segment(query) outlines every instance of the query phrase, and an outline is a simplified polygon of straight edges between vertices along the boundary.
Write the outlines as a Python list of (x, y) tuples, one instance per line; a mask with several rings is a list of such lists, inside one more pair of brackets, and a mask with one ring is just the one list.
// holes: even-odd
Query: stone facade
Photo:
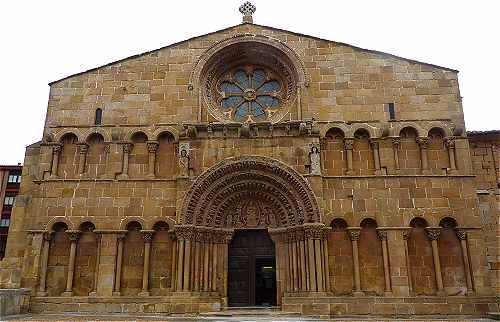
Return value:
[[(42, 141), (27, 148), (21, 191), (14, 210), (6, 257), (1, 263), (0, 286), (4, 288), (31, 288), (31, 311), (128, 312), (196, 313), (224, 309), (228, 301), (228, 249), (236, 229), (267, 229), (276, 247), (276, 302), (285, 311), (313, 314), (481, 314), (499, 309), (495, 297), (500, 293), (499, 256), (499, 135), (466, 134), (456, 71), (382, 53), (246, 22), (239, 25), (126, 59), (51, 83), (47, 117)], [(261, 67), (271, 90), (273, 76), (281, 85), (264, 94), (250, 85), (234, 95), (219, 92), (217, 75), (225, 75), (225, 66), (240, 66), (253, 77)], [(228, 116), (223, 101), (233, 95), (249, 111), (226, 105), (237, 114)], [(396, 117), (391, 120), (386, 106), (394, 102)], [(271, 103), (260, 112), (259, 94)], [(231, 83), (237, 76), (236, 71), (224, 80)]]

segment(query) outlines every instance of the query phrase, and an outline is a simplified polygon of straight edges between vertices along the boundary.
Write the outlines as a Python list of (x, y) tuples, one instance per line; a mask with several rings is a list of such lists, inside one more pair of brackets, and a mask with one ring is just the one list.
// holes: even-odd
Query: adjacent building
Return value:
[(0, 219), (0, 260), (4, 258), (7, 241), (7, 237), (9, 229), (12, 209), (14, 205), (15, 199), (18, 194), (21, 180), (22, 166), (18, 164), (19, 165), (0, 165), (0, 199), (2, 202), (2, 209)]
[(241, 7), (244, 23), (95, 68), (51, 83), (47, 117), (41, 141), (27, 148), (20, 193), (14, 206), (5, 259), (1, 262), (0, 281), (1, 288), (29, 288), (29, 309), (34, 312), (134, 312), (183, 313), (214, 311), (241, 306), (276, 306), (287, 312), (327, 315), (384, 314), (480, 314), (497, 310), (500, 291), (499, 174), (499, 131), (466, 133), (457, 70), (252, 23), (253, 6), (247, 3)]

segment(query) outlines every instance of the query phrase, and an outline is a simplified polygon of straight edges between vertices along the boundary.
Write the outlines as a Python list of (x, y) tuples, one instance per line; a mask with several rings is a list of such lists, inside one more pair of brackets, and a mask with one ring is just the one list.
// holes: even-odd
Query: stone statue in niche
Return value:
[(190, 164), (189, 149), (189, 144), (187, 143), (181, 143), (183, 144), (179, 144), (179, 175), (182, 177), (189, 177)]
[(320, 151), (319, 144), (312, 144), (310, 148), (309, 157), (309, 173), (312, 175), (321, 175), (320, 162)]

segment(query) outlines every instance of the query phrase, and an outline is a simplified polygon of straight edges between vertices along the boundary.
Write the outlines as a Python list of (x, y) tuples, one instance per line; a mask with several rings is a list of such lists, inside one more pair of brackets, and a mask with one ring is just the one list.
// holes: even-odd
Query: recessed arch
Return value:
[(320, 131), (320, 136), (321, 138), (325, 138), (328, 132), (333, 129), (336, 129), (344, 134), (344, 138), (349, 132), (349, 131), (348, 127), (344, 124), (336, 123), (334, 124), (326, 124), (325, 127), (324, 125)]
[(453, 228), (451, 229), (458, 227), (458, 223), (457, 222), (454, 218), (450, 217), (445, 217), (441, 219), (439, 223), (439, 226), (445, 228)]
[(241, 196), (259, 196), (267, 206), (272, 205), (282, 214), (277, 217), (277, 226), (286, 227), (311, 222), (321, 222), (320, 210), (313, 192), (307, 181), (296, 171), (279, 161), (270, 158), (258, 156), (246, 156), (226, 159), (200, 175), (187, 192), (181, 209), (179, 221), (185, 224), (201, 225), (212, 227), (222, 227), (227, 220), (223, 211), (236, 202), (242, 200)]
[(332, 227), (332, 230), (343, 230), (347, 229), (348, 225), (348, 223), (342, 218), (336, 218), (331, 221), (330, 227)]
[(409, 226), (415, 228), (425, 228), (429, 226), (429, 225), (426, 219), (421, 217), (415, 217), (409, 222)]

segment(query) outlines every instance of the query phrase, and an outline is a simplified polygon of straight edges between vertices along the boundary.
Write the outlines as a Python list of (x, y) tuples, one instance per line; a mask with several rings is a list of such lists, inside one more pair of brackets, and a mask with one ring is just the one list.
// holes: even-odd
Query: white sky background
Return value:
[[(32, 0), (3, 0), (0, 4), (0, 164), (16, 164), (24, 161), (24, 147), (41, 139), (49, 92), (49, 82), (130, 56), (171, 44), (185, 39), (239, 24), (242, 18), (238, 10), (242, 0), (184, 1), (122, 0)], [(425, 0), (413, 1), (391, 0), (313, 0), (302, 1), (268, 0), (253, 0), (258, 9), (254, 15), (255, 23), (279, 28), (375, 50), (459, 70), (459, 80), (468, 130), (500, 129), (500, 50), (500, 0)]]

